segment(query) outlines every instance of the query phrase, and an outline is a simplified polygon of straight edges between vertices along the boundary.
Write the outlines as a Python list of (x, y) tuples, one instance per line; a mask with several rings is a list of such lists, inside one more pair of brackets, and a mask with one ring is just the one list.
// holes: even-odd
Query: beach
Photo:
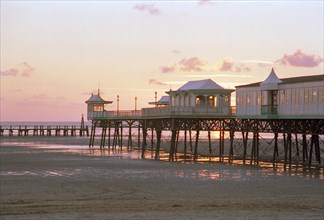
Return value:
[(97, 148), (90, 150), (86, 147), (88, 138), (65, 137), (8, 137), (1, 137), (0, 147), (1, 163), (1, 183), (1, 219), (179, 219), (324, 219), (324, 180), (310, 175), (294, 175), (288, 172), (284, 173), (269, 169), (265, 170), (255, 166), (231, 165), (223, 163), (191, 163), (169, 162), (136, 158), (135, 152), (127, 154), (104, 152)]

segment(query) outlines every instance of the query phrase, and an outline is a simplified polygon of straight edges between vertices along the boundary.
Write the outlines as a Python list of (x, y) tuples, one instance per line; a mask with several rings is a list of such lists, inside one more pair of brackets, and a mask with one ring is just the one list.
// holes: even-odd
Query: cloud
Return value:
[(250, 66), (240, 62), (234, 62), (233, 58), (229, 57), (226, 57), (215, 64), (210, 64), (206, 61), (200, 58), (196, 57), (193, 57), (189, 58), (185, 58), (176, 63), (169, 65), (159, 66), (161, 73), (185, 72), (212, 72), (216, 71), (229, 72), (247, 72), (251, 71), (252, 68)]
[(208, 63), (207, 62), (197, 57), (192, 57), (192, 58), (185, 59), (187, 58), (182, 59), (179, 63), (180, 69), (180, 70), (185, 72), (189, 72), (193, 71), (200, 72), (204, 70), (204, 66)]
[(42, 100), (47, 99), (51, 99), (49, 96), (43, 93), (39, 93), (41, 94), (37, 94), (33, 96), (33, 99), (41, 99)]
[(28, 77), (34, 72), (35, 68), (31, 66), (31, 65), (26, 62), (22, 62), (17, 68), (12, 68), (8, 70), (1, 70), (0, 73), (1, 76), (10, 76), (14, 77), (19, 76)]
[(2, 71), (1, 69), (0, 74), (2, 76), (17, 76), (19, 72), (19, 70), (17, 69), (12, 68), (12, 69)]
[(240, 62), (234, 62), (233, 58), (231, 57), (227, 57), (220, 61), (219, 61), (214, 70), (215, 71), (232, 72), (240, 73), (241, 72), (247, 72), (251, 71), (251, 67), (247, 65)]
[(155, 79), (149, 79), (149, 84), (160, 85), (166, 85), (168, 84), (159, 81)]
[(159, 67), (162, 74), (163, 73), (170, 73), (175, 72), (176, 68), (177, 65), (175, 64), (168, 66), (161, 66)]
[(290, 55), (288, 54), (284, 54), (284, 56), (276, 62), (282, 65), (288, 65), (298, 67), (313, 67), (317, 66), (323, 62), (323, 58), (317, 55), (311, 55), (303, 53), (299, 48), (295, 53)]
[(34, 67), (30, 66), (27, 62), (23, 62), (22, 64), (23, 68), (22, 69), (22, 76), (27, 77), (29, 77), (35, 69)]
[(146, 4), (142, 3), (144, 4), (136, 4), (133, 8), (136, 10), (149, 13), (151, 15), (158, 15), (162, 14), (162, 13), (159, 8), (156, 7), (152, 4)]
[(171, 52), (171, 53), (176, 54), (180, 54), (181, 52), (179, 50), (175, 49), (174, 48)]

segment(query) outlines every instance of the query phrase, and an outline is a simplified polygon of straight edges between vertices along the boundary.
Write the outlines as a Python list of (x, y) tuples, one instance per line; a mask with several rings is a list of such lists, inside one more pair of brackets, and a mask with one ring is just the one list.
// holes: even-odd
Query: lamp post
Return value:
[(137, 111), (137, 96), (135, 96), (135, 111)]
[(155, 91), (155, 107), (157, 107), (157, 91)]
[(119, 114), (119, 104), (120, 98), (119, 100), (119, 95), (117, 95), (117, 114)]

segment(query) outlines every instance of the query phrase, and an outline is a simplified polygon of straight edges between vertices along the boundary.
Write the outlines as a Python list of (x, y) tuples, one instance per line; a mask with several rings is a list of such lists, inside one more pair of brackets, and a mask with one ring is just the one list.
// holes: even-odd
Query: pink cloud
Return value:
[(171, 73), (175, 71), (176, 69), (176, 65), (174, 64), (175, 65), (167, 66), (160, 66), (160, 69), (161, 73)]
[(155, 79), (149, 79), (149, 84), (160, 85), (166, 85), (166, 84)]
[(0, 75), (3, 76), (17, 76), (19, 72), (17, 69), (12, 68), (12, 69), (1, 71), (0, 70)]
[(34, 67), (30, 66), (27, 62), (24, 62), (22, 63), (23, 67), (22, 72), (22, 76), (27, 77), (29, 77), (35, 69)]
[(180, 51), (175, 49), (171, 51), (171, 53), (176, 54), (180, 54)]
[(24, 62), (20, 64), (18, 68), (12, 68), (8, 70), (2, 71), (1, 69), (0, 74), (2, 76), (12, 76), (14, 77), (19, 76), (28, 77), (34, 72), (35, 68), (31, 66), (31, 65), (26, 62)]
[(162, 14), (160, 10), (152, 4), (146, 4), (142, 3), (144, 4), (137, 4), (134, 6), (134, 10), (135, 9), (139, 11), (147, 12), (152, 15), (158, 15)]
[(311, 55), (303, 53), (301, 50), (297, 50), (294, 54), (290, 55), (286, 54), (279, 60), (277, 62), (283, 65), (289, 65), (299, 67), (313, 67), (317, 66), (321, 63), (323, 62), (323, 58), (317, 55)]
[(233, 71), (233, 68), (234, 64), (232, 60), (233, 59), (227, 58), (225, 58), (221, 63), (219, 70), (222, 71)]
[(219, 63), (219, 68), (215, 70), (223, 71), (234, 72), (246, 72), (251, 71), (251, 67), (248, 66), (244, 64), (240, 63), (238, 63), (234, 62), (232, 58), (231, 57), (225, 58)]
[(176, 63), (172, 65), (160, 66), (160, 69), (161, 73), (172, 73), (177, 71), (178, 72), (203, 72), (218, 71), (239, 72), (246, 72), (251, 71), (251, 67), (243, 63), (239, 62), (234, 62), (232, 58), (231, 57), (227, 57), (222, 60), (219, 61), (215, 64), (210, 65), (207, 61), (204, 60), (197, 57), (192, 57), (190, 58), (185, 58)]
[(179, 63), (180, 67), (181, 70), (187, 72), (195, 71), (198, 72), (203, 71), (204, 67), (204, 66), (208, 63), (203, 60), (197, 57), (193, 57), (188, 59), (186, 58), (182, 59)]

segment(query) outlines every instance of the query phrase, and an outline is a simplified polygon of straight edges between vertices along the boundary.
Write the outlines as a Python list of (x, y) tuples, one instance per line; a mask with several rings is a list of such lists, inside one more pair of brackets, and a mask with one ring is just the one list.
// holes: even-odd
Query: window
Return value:
[(307, 104), (316, 104), (318, 99), (317, 96), (318, 98), (317, 92), (317, 88), (309, 87), (310, 88), (305, 88), (304, 91), (304, 103)]
[(268, 105), (268, 91), (262, 91), (261, 94), (262, 95), (261, 100), (261, 104), (264, 105)]
[(94, 110), (95, 112), (104, 111), (104, 106), (102, 105), (94, 105)]
[(320, 87), (319, 88), (319, 102), (320, 104), (324, 104), (324, 87), (322, 86)]
[(301, 104), (300, 93), (300, 89), (298, 88), (293, 88), (295, 89), (291, 89), (291, 98), (292, 104), (297, 105)]
[(205, 106), (205, 97), (201, 95), (200, 95), (196, 97), (196, 106)]
[(261, 92), (257, 92), (257, 105), (261, 105)]
[(284, 90), (279, 90), (279, 104), (287, 104), (286, 101), (286, 91)]

